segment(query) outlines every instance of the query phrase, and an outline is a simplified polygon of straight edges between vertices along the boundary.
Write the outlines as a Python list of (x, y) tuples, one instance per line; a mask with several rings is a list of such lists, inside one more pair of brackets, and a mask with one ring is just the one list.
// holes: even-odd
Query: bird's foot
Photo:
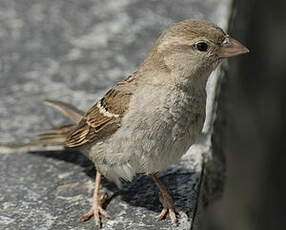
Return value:
[(163, 208), (161, 212), (158, 216), (155, 217), (157, 221), (159, 221), (165, 218), (166, 218), (167, 214), (169, 214), (172, 224), (176, 224), (177, 222), (177, 218), (176, 214), (177, 214), (181, 217), (179, 218), (188, 219), (188, 215), (183, 211), (179, 210), (176, 208), (172, 198), (168, 191), (164, 191), (162, 194), (160, 191), (159, 197), (161, 204), (162, 202)]
[(178, 213), (181, 218), (188, 219), (188, 215), (183, 211), (177, 211), (176, 209), (172, 208), (163, 208), (160, 214), (154, 218), (158, 221), (162, 220), (167, 217), (168, 212), (172, 223), (175, 224), (177, 223), (177, 218), (176, 213)]
[(92, 202), (92, 206), (90, 210), (87, 213), (80, 217), (80, 220), (85, 221), (89, 219), (93, 216), (94, 216), (96, 226), (102, 227), (102, 223), (101, 218), (102, 216), (109, 219), (112, 217), (103, 209), (103, 205), (108, 198), (107, 194), (105, 194), (97, 198), (95, 197)]

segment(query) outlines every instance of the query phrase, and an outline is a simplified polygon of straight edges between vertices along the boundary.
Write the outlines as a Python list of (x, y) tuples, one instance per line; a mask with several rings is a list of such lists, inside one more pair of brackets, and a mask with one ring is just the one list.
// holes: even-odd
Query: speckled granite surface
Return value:
[[(193, 0), (165, 1), (113, 0), (105, 1), (95, 0), (67, 1), (1, 0), (0, 7), (0, 142), (28, 142), (39, 132), (64, 122), (65, 118), (57, 112), (41, 104), (40, 101), (45, 98), (56, 99), (71, 103), (84, 110), (93, 104), (115, 82), (132, 73), (160, 32), (171, 23), (187, 18), (197, 17), (211, 20), (225, 28), (227, 24), (231, 4), (231, 0), (209, 0), (205, 1)], [(89, 204), (95, 171), (91, 163), (80, 153), (72, 151), (46, 152), (20, 153), (9, 155), (0, 154), (0, 229), (14, 230), (83, 229), (95, 229), (93, 221), (79, 222), (78, 217), (89, 209)], [(113, 196), (106, 209), (114, 218), (106, 223), (103, 229), (191, 229), (191, 222), (183, 222), (177, 227), (171, 226), (169, 221), (156, 222), (153, 217), (158, 214), (161, 208), (157, 195), (158, 190), (149, 178), (140, 174), (134, 182), (119, 190), (110, 182), (104, 180), (104, 186)], [(199, 147), (190, 152), (180, 162), (161, 174), (161, 178), (171, 191), (178, 207), (188, 211), (191, 218), (195, 215), (200, 187), (202, 163), (202, 152)], [(216, 75), (209, 85), (208, 92), (214, 96)], [(204, 128), (208, 131), (210, 118)]]

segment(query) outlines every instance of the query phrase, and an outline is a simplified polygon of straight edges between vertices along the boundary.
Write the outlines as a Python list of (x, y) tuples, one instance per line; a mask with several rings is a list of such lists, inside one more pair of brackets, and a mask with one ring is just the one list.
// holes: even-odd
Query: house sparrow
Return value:
[(94, 215), (96, 225), (101, 225), (101, 216), (111, 218), (102, 207), (105, 197), (100, 191), (101, 179), (102, 175), (120, 185), (121, 179), (131, 181), (136, 173), (145, 173), (151, 177), (160, 190), (160, 200), (163, 206), (162, 212), (156, 217), (158, 221), (169, 215), (173, 224), (177, 221), (176, 213), (183, 218), (187, 217), (185, 212), (177, 210), (167, 189), (159, 180), (156, 173), (166, 168), (177, 161), (190, 147), (201, 132), (205, 118), (206, 93), (205, 89), (206, 83), (210, 74), (224, 58), (230, 57), (249, 52), (247, 48), (232, 38), (216, 25), (207, 21), (199, 19), (188, 19), (172, 25), (161, 34), (136, 72), (124, 80), (117, 83), (92, 107), (85, 114), (70, 105), (55, 101), (45, 101), (58, 109), (71, 119), (73, 123), (47, 132), (41, 135), (40, 141), (43, 145), (48, 144), (64, 145), (70, 148), (78, 148), (95, 164), (97, 171), (92, 206), (90, 210), (80, 218), (85, 221)]

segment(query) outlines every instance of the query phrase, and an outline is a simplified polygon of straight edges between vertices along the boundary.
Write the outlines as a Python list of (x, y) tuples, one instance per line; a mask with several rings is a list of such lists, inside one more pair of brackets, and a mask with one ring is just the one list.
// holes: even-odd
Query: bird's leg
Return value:
[(149, 176), (151, 177), (159, 189), (160, 191), (159, 195), (159, 199), (163, 206), (161, 213), (155, 218), (159, 221), (165, 218), (168, 213), (169, 213), (171, 220), (171, 221), (174, 225), (177, 221), (176, 213), (178, 213), (179, 214), (181, 218), (188, 218), (187, 214), (186, 213), (182, 211), (178, 211), (176, 208), (172, 198), (168, 191), (166, 187), (158, 178), (155, 174), (150, 174)]
[(111, 217), (102, 207), (104, 203), (107, 199), (107, 195), (106, 194), (102, 195), (100, 192), (101, 182), (101, 173), (100, 173), (97, 171), (96, 175), (95, 186), (93, 195), (92, 206), (91, 208), (87, 213), (80, 217), (81, 220), (84, 221), (89, 219), (93, 216), (94, 216), (96, 225), (99, 226), (101, 226), (101, 216), (103, 216), (107, 218), (111, 218)]

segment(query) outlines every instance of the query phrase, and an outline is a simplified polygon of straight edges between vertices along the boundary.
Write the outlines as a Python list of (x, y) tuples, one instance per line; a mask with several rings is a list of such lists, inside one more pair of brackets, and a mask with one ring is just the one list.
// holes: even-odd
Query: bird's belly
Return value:
[(176, 163), (195, 141), (196, 137), (199, 135), (201, 128), (196, 127), (192, 126), (191, 129), (188, 123), (181, 124), (179, 123), (160, 124), (164, 127), (159, 132), (155, 124), (155, 129), (150, 128), (150, 131), (154, 133), (148, 137), (142, 136), (142, 153), (139, 152), (134, 155), (134, 164), (137, 172), (146, 173), (148, 174), (157, 172), (167, 168), (172, 164)]
[(166, 168), (170, 165), (177, 162), (193, 143), (200, 132), (202, 125), (198, 122), (194, 125), (179, 121), (173, 121), (172, 116), (166, 117), (165, 115), (155, 116), (151, 119), (142, 120), (131, 128), (119, 130), (109, 141), (109, 147), (112, 152), (110, 152), (110, 156), (120, 156), (116, 162), (124, 162), (128, 161), (136, 173), (154, 173)]
[[(164, 100), (152, 102), (152, 106), (142, 104), (141, 108), (129, 112), (124, 118), (120, 128), (107, 140), (101, 143), (97, 143), (92, 149), (92, 159), (104, 175), (114, 180), (117, 180), (116, 176), (125, 178), (129, 180), (135, 173), (154, 173), (166, 168), (170, 165), (177, 162), (193, 143), (201, 131), (204, 119), (204, 105), (200, 106), (201, 109), (194, 108), (187, 98), (179, 98), (177, 102), (171, 98), (170, 102)], [(186, 107), (183, 103), (190, 103)]]

